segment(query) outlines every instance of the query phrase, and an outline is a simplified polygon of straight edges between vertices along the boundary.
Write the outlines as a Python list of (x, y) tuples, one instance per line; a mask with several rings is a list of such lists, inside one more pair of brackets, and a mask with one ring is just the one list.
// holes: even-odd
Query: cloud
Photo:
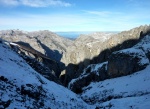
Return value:
[(70, 15), (64, 14), (66, 15), (61, 14), (63, 15), (57, 14), (53, 14), (55, 15), (20, 15), (19, 17), (15, 16), (11, 17), (12, 18), (8, 17), (4, 17), (6, 16), (0, 17), (0, 25), (1, 25), (0, 29), (21, 29), (31, 31), (38, 30), (42, 30), (59, 31), (68, 31), (75, 30), (75, 28), (80, 28), (83, 24), (87, 22), (85, 19), (80, 16), (74, 15), (72, 15), (68, 14)]
[(88, 10), (84, 10), (82, 11), (88, 14), (91, 14), (99, 16), (106, 17), (114, 15), (121, 15), (122, 13), (121, 12), (117, 12), (105, 11), (92, 11), (94, 10), (90, 11)]
[(108, 11), (103, 11), (83, 10), (77, 13), (57, 13), (41, 14), (43, 13), (38, 14), (20, 13), (15, 13), (15, 15), (14, 16), (8, 15), (2, 15), (0, 18), (0, 29), (20, 29), (30, 31), (41, 30), (60, 31), (118, 31), (127, 30), (137, 26), (145, 24), (149, 24), (150, 15), (148, 14), (149, 10), (145, 11), (140, 12), (140, 11), (132, 13), (128, 13), (128, 14), (122, 12)]
[(15, 6), (22, 5), (32, 7), (43, 7), (56, 6), (60, 6), (67, 7), (71, 6), (71, 4), (63, 1), (61, 0), (0, 0), (0, 4), (7, 6)]
[(108, 11), (83, 11), (89, 14), (91, 14), (101, 16), (106, 16), (110, 14), (110, 12)]
[(0, 4), (2, 5), (11, 6), (16, 6), (20, 4), (18, 0), (0, 0)]
[(42, 15), (24, 14), (20, 15), (19, 13), (19, 17), (15, 16), (11, 17), (4, 16), (0, 18), (0, 25), (1, 25), (0, 29), (20, 29), (29, 31), (40, 30), (60, 31), (120, 31), (130, 29), (137, 26), (141, 25), (139, 21), (140, 20), (135, 20), (134, 17), (130, 16), (126, 17), (122, 16), (113, 16), (109, 18), (110, 17), (101, 17), (88, 15), (81, 13), (83, 14), (73, 14), (69, 13), (67, 14), (58, 14)]

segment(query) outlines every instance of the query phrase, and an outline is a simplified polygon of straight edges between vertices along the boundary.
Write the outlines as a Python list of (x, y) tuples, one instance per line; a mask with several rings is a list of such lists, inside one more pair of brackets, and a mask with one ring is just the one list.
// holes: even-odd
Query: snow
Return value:
[(108, 62), (102, 62), (104, 63), (96, 64), (95, 65), (91, 70), (91, 72), (95, 71), (99, 70), (97, 69), (101, 67), (105, 64), (108, 64)]
[[(103, 81), (97, 82), (92, 82), (87, 86), (83, 88), (83, 92), (79, 95), (77, 95), (64, 87), (46, 79), (34, 70), (17, 54), (9, 48), (9, 46), (3, 43), (0, 43), (0, 108), (4, 108), (11, 109), (15, 108), (19, 109), (34, 108), (42, 108), (49, 109), (47, 108), (58, 109), (95, 109), (95, 107), (109, 109), (149, 109), (150, 105), (150, 64), (144, 70), (136, 72), (130, 75), (117, 78), (109, 79)], [(146, 36), (143, 40), (132, 48), (127, 49), (119, 51), (120, 52), (132, 55), (133, 56), (139, 56), (141, 59), (140, 64), (149, 64), (149, 61), (145, 54), (150, 52), (150, 37)], [(99, 64), (94, 64), (90, 65), (85, 69), (83, 73), (79, 78), (79, 79), (90, 74), (86, 70), (91, 67), (90, 72), (97, 72), (100, 67), (108, 63), (106, 62)], [(25, 94), (21, 91), (23, 86), (27, 91), (30, 91), (30, 94)], [(72, 80), (70, 84), (77, 80), (78, 78)], [(35, 99), (36, 92), (39, 98)], [(7, 107), (4, 107), (4, 103), (8, 105)]]
[(111, 38), (114, 33), (92, 33), (94, 34), (90, 34), (86, 37), (92, 37), (93, 39), (94, 40), (87, 43), (85, 44), (90, 48), (92, 48), (93, 45), (97, 43), (102, 43), (106, 41)]
[[(86, 74), (92, 72), (96, 72), (97, 75), (99, 75), (98, 72), (98, 68), (102, 67), (103, 65), (109, 63), (107, 62), (102, 62), (104, 63), (95, 64), (91, 64), (88, 66), (86, 67), (88, 68), (85, 68), (83, 72), (79, 78), (81, 77), (82, 79), (82, 76), (86, 76)], [(91, 68), (89, 72), (87, 72), (87, 70), (88, 69)]]
[[(106, 80), (101, 82), (93, 83), (92, 83), (88, 86), (83, 88), (84, 92), (81, 95), (81, 96), (85, 101), (89, 99), (93, 100), (93, 103), (89, 102), (90, 104), (94, 104), (95, 105), (100, 106), (100, 105), (105, 107), (107, 105), (111, 103), (114, 107), (112, 109), (124, 108), (125, 109), (130, 107), (128, 106), (134, 106), (140, 109), (141, 106), (144, 109), (148, 109), (148, 108), (150, 105), (150, 64), (147, 68), (141, 71), (134, 73), (134, 74), (122, 77), (111, 79)], [(144, 106), (146, 107), (143, 107)]]
[[(46, 79), (38, 73), (31, 68), (22, 58), (8, 47), (7, 45), (0, 43), (0, 77), (6, 79), (4, 80), (0, 79), (0, 95), (1, 93), (0, 101), (8, 103), (9, 105), (8, 105), (7, 109), (17, 108), (21, 109), (32, 108), (41, 108), (39, 107), (37, 106), (43, 106), (42, 108), (51, 108), (58, 109), (56, 108), (63, 109), (77, 109), (81, 108), (85, 109), (85, 108), (89, 109), (94, 108), (94, 107), (85, 103), (82, 99), (77, 97), (77, 95), (64, 87)], [(24, 86), (27, 91), (28, 89), (31, 93), (35, 94), (39, 91), (40, 91), (39, 87), (43, 88), (41, 92), (39, 92), (40, 96), (39, 95), (40, 99), (37, 101), (34, 97), (34, 95), (32, 99), (32, 95), (23, 95), (21, 91), (22, 90), (22, 86)], [(0, 104), (0, 108), (4, 108), (2, 104)], [(43, 105), (39, 105), (42, 101)], [(11, 100), (10, 104), (9, 103)]]
[[(126, 49), (115, 52), (114, 53), (114, 54), (120, 52), (118, 53), (129, 54), (131, 56), (136, 57), (137, 57), (137, 56), (141, 59), (139, 63), (140, 65), (149, 64), (149, 60), (145, 54), (146, 53), (142, 50), (138, 48), (133, 48), (135, 47), (127, 49)], [(146, 47), (147, 47), (147, 46), (146, 45)], [(149, 48), (150, 48), (150, 47), (149, 46)]]
[[(99, 82), (91, 82), (90, 85), (87, 86), (82, 88), (83, 92), (80, 95), (83, 100), (88, 103), (94, 105), (99, 108), (112, 109), (149, 109), (150, 105), (150, 69), (149, 60), (147, 56), (150, 52), (150, 36), (147, 36), (143, 38), (142, 41), (137, 44), (131, 48), (118, 51), (113, 53), (114, 54), (120, 53), (127, 54), (133, 57), (137, 57), (140, 59), (139, 64), (144, 65), (144, 64), (148, 65), (144, 70), (136, 72), (135, 73), (130, 75), (117, 78), (109, 79)], [(95, 65), (90, 65), (91, 68), (95, 68), (91, 70), (94, 71), (98, 70), (98, 68), (100, 68), (102, 64), (99, 64)], [(85, 72), (82, 73), (85, 74)]]
[[(70, 89), (71, 89), (71, 85), (75, 83), (77, 81), (83, 78), (88, 76), (88, 74), (89, 76), (91, 72), (94, 73), (99, 76), (99, 74), (98, 69), (102, 67), (103, 65), (108, 63), (109, 62), (104, 62), (102, 63), (96, 64), (92, 64), (88, 66), (86, 67), (88, 68), (85, 68), (82, 74), (77, 78), (71, 80), (71, 82), (69, 82), (68, 87)], [(90, 71), (86, 71), (89, 69), (90, 67)]]
[(111, 109), (149, 109), (150, 103), (150, 94), (146, 95), (137, 97), (130, 97), (122, 98), (121, 100), (119, 99), (113, 99), (109, 101), (102, 104), (101, 107), (107, 107), (109, 107), (107, 108), (105, 109), (108, 109), (109, 108), (110, 105), (111, 107)]
[(20, 46), (18, 44), (12, 42), (9, 44), (16, 46)]

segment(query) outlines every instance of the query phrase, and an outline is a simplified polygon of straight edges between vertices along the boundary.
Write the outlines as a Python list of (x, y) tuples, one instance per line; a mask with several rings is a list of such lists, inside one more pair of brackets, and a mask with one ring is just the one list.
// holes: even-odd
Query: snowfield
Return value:
[(76, 94), (67, 89), (62, 86), (48, 80), (32, 69), (19, 55), (14, 52), (6, 45), (2, 43), (0, 43), (0, 108), (3, 109), (3, 108), (12, 109), (16, 108), (17, 109), (24, 109), (31, 108), (36, 109), (40, 108), (45, 109), (89, 109), (93, 108), (93, 107), (85, 103), (82, 99), (78, 98)]

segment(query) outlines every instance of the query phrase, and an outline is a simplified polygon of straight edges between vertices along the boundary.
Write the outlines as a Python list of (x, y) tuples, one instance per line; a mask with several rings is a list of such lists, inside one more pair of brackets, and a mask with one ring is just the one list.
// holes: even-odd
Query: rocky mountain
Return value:
[(85, 102), (92, 105), (95, 105), (97, 109), (115, 109), (122, 108), (126, 109), (130, 108), (133, 109), (137, 108), (138, 109), (143, 108), (148, 109), (150, 105), (150, 78), (150, 46), (150, 34), (145, 36), (144, 37), (139, 43), (130, 48), (117, 51), (113, 52), (110, 56), (108, 60), (108, 61), (102, 63), (96, 64), (92, 64), (85, 68), (83, 72), (78, 78), (74, 79), (69, 83), (68, 88), (77, 93), (78, 93)]
[[(61, 37), (54, 33), (46, 30), (44, 31), (27, 32), (19, 30), (3, 30), (1, 31), (0, 32), (0, 38), (2, 38), (2, 39), (10, 42), (14, 42), (16, 43), (21, 45), (19, 46), (24, 46), (37, 51), (43, 54), (53, 60), (57, 62), (54, 63), (53, 61), (53, 64), (49, 64), (50, 62), (48, 60), (43, 62), (47, 67), (49, 67), (54, 70), (56, 76), (58, 77), (60, 75), (62, 68), (63, 70), (65, 66), (61, 61), (61, 59), (64, 52), (65, 54), (67, 47), (69, 47), (73, 42), (74, 41)], [(36, 58), (35, 56), (31, 55), (29, 56), (35, 58)], [(28, 53), (24, 53), (27, 55), (28, 57)], [(25, 52), (24, 50), (23, 52)]]
[[(150, 103), (150, 57), (150, 26), (145, 25), (126, 31), (119, 33), (95, 33), (87, 35), (82, 35), (74, 41), (72, 41), (60, 37), (55, 34), (48, 31), (30, 32), (24, 32), (19, 30), (15, 30), (0, 31), (0, 41), (0, 108), (4, 109), (21, 108), (38, 108), (49, 109), (53, 108), (72, 109), (119, 109), (117, 108), (134, 109), (139, 108), (149, 109)], [(54, 53), (56, 57), (50, 57)], [(62, 84), (68, 86), (63, 88)], [(62, 71), (60, 78), (58, 78), (61, 71)]]
[(67, 47), (67, 52), (64, 54), (62, 59), (65, 64), (67, 65), (71, 63), (76, 64), (77, 64), (85, 60), (86, 59), (91, 59), (95, 56), (99, 54), (99, 48), (101, 47), (97, 46), (103, 43), (109, 39), (113, 34), (114, 33), (106, 33), (96, 32), (98, 33), (94, 33), (86, 35), (81, 34), (74, 42), (68, 49)]
[(68, 83), (71, 79), (77, 77), (75, 76), (79, 76), (80, 72), (88, 65), (90, 64), (90, 60), (91, 60), (96, 56), (99, 54), (101, 48), (102, 47), (98, 46), (106, 42), (114, 33), (103, 33), (99, 32), (95, 33), (94, 33), (86, 35), (81, 35), (74, 41), (73, 45), (68, 48), (67, 49), (66, 53), (64, 54), (62, 58), (62, 62), (65, 63), (66, 67), (66, 69), (65, 71), (61, 73), (60, 78), (64, 84), (65, 85), (67, 86)]
[(146, 26), (142, 26), (134, 28), (128, 31), (124, 31), (120, 33), (115, 34), (107, 33), (100, 33), (95, 35), (97, 36), (92, 35), (88, 35), (88, 37), (81, 36), (77, 39), (76, 40), (72, 46), (68, 48), (66, 53), (62, 56), (65, 61), (62, 61), (67, 65), (66, 70), (65, 72), (62, 72), (61, 77), (62, 77), (61, 80), (64, 84), (66, 87), (70, 81), (74, 78), (76, 78), (80, 76), (83, 71), (84, 68), (91, 64), (94, 64), (103, 62), (107, 61), (111, 54), (115, 51), (117, 51), (123, 49), (129, 48), (133, 46), (139, 42), (144, 36), (150, 33), (150, 25), (144, 25)]
[(7, 40), (7, 41), (16, 42), (20, 44), (22, 44), (28, 46), (29, 46), (51, 58), (55, 60), (60, 61), (61, 57), (62, 57), (62, 53), (66, 51), (66, 48), (72, 44), (72, 40), (71, 40), (61, 37), (54, 33), (47, 30), (41, 31), (27, 32), (19, 30), (3, 30), (1, 31), (0, 32), (0, 38)]
[(90, 109), (95, 107), (85, 103), (82, 99), (77, 97), (77, 95), (72, 92), (64, 87), (46, 79), (40, 74), (27, 64), (25, 60), (22, 58), (7, 45), (2, 41), (0, 43), (0, 108), (3, 109), (29, 109), (33, 108), (36, 109), (40, 108), (45, 109), (56, 109), (60, 108), (65, 109), (86, 109)]
[(82, 88), (88, 85), (92, 82), (96, 82), (105, 80), (106, 79), (116, 78), (117, 77), (129, 75), (138, 71), (140, 71), (144, 69), (149, 65), (150, 59), (150, 35), (147, 35), (137, 44), (131, 48), (120, 50), (121, 51), (116, 51), (112, 53), (107, 61), (102, 63), (96, 64), (92, 64), (90, 65), (86, 68), (84, 70), (78, 78), (72, 80), (69, 84), (69, 88), (73, 91), (77, 93), (81, 93), (82, 92)]

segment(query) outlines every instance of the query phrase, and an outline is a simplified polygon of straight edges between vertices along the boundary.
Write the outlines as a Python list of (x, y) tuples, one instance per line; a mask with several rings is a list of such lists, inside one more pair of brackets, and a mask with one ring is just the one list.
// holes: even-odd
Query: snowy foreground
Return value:
[(0, 44), (0, 109), (6, 108), (9, 109), (25, 109), (29, 108), (36, 109), (42, 108), (47, 109), (88, 109), (94, 108), (94, 107), (87, 104), (81, 99), (77, 97), (74, 93), (67, 89), (53, 82), (49, 81), (43, 77), (35, 71), (21, 58), (6, 45), (1, 43)]

